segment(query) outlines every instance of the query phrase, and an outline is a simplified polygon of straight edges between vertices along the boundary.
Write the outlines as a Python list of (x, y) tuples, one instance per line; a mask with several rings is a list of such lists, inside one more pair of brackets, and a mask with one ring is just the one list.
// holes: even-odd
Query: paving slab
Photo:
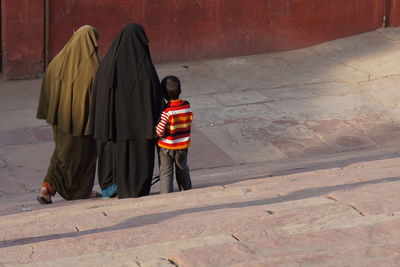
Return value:
[(396, 145), (400, 143), (400, 138), (398, 134), (400, 129), (400, 124), (391, 118), (386, 117), (382, 116), (376, 116), (372, 115), (368, 118), (354, 118), (345, 122), (352, 125), (357, 129), (362, 131), (366, 135), (372, 139), (375, 143), (379, 144), (379, 147), (390, 146)]
[(13, 81), (11, 82), (0, 79), (0, 88), (2, 96), (0, 99), (0, 112), (20, 110), (23, 109), (35, 109), (37, 105), (37, 100), (39, 95), (41, 83), (40, 79)]
[(1, 122), (0, 127), (0, 131), (7, 130), (9, 130), (19, 128), (23, 125), (23, 127), (33, 127), (46, 126), (47, 124), (42, 120), (38, 120), (35, 118), (36, 114), (36, 109), (23, 109), (19, 110), (7, 111), (0, 112), (0, 120)]
[(338, 69), (337, 62), (327, 60), (319, 55), (307, 49), (301, 49), (297, 50), (270, 54), (243, 57), (216, 61), (210, 61), (206, 64), (213, 67), (218, 78), (223, 79), (232, 86), (231, 91), (237, 91), (269, 88), (268, 89), (303, 85), (305, 83), (323, 83), (337, 81), (345, 81), (349, 80), (359, 82), (368, 80), (367, 74), (346, 66), (342, 66)]
[(204, 127), (210, 127), (229, 124), (238, 122), (257, 121), (263, 121), (281, 118), (282, 116), (277, 112), (263, 103), (256, 103), (258, 104), (241, 105), (225, 107), (219, 107), (212, 109), (194, 109), (195, 115), (197, 119), (195, 118), (193, 122), (194, 126), (199, 128)]
[(286, 100), (304, 98), (311, 98), (323, 96), (331, 96), (340, 95), (342, 96), (350, 94), (358, 94), (362, 92), (361, 88), (351, 83), (351, 81), (344, 81), (342, 82), (330, 82), (311, 84), (306, 82), (303, 84), (298, 86), (286, 87), (274, 89), (261, 89), (258, 91), (268, 97), (269, 101)]
[(400, 79), (400, 75), (397, 74), (395, 75), (388, 76), (382, 79), (378, 79), (367, 83), (361, 83), (360, 86), (363, 91), (371, 96), (375, 99), (380, 103), (392, 111), (395, 118), (397, 122), (400, 109), (399, 102), (400, 104), (400, 98), (398, 94), (398, 86)]
[(319, 137), (323, 142), (328, 144), (336, 150), (340, 152), (354, 150), (360, 150), (379, 146), (368, 136), (358, 129), (342, 120), (336, 119), (332, 119), (330, 120), (309, 120), (303, 123), (306, 127)]
[(16, 129), (6, 130), (0, 131), (0, 147), (8, 146), (13, 145), (30, 144), (32, 143), (32, 139), (29, 133), (26, 128), (18, 128)]
[(201, 132), (220, 148), (224, 150), (227, 155), (234, 160), (235, 164), (239, 164), (253, 162), (287, 158), (283, 151), (280, 150), (270, 143), (263, 139), (258, 138), (249, 131), (245, 132), (246, 125), (243, 125), (239, 123), (231, 123), (231, 124), (220, 126), (214, 126), (206, 128), (200, 128)]
[(287, 119), (273, 121), (266, 127), (257, 127), (261, 133), (265, 136), (266, 140), (282, 151), (289, 157), (298, 157), (305, 156), (329, 154), (335, 153), (335, 148), (326, 143), (317, 136), (315, 132), (311, 131), (295, 120)]
[(51, 127), (35, 118), (41, 79), (18, 81), (0, 81), (0, 210), (0, 265), (85, 266), (89, 265), (174, 266), (374, 266), (378, 265), (395, 266), (399, 259), (399, 204), (398, 196), (400, 164), (399, 82), (400, 30), (388, 28), (297, 50), (223, 59), (157, 65), (159, 76), (176, 75), (182, 79), (183, 97), (191, 102), (194, 112), (194, 123), (189, 159), (194, 189), (160, 196), (158, 185), (154, 186), (150, 196), (137, 199), (98, 199), (67, 201), (56, 195), (53, 206), (41, 206), (34, 201), (53, 150)]
[[(27, 213), (2, 216), (1, 224), (0, 256), (2, 264), (47, 264), (86, 265), (92, 262), (110, 263), (115, 260), (132, 264), (174, 264), (180, 266), (208, 266), (213, 265), (224, 266), (239, 265), (251, 262), (284, 265), (291, 262), (295, 263), (301, 258), (301, 264), (333, 266), (337, 264), (348, 264), (357, 266), (358, 262), (372, 263), (378, 261), (389, 264), (398, 259), (399, 237), (397, 226), (400, 221), (399, 205), (396, 188), (400, 185), (400, 179), (394, 175), (399, 171), (399, 158), (389, 158), (368, 162), (355, 163), (342, 168), (308, 171), (301, 173), (243, 181), (223, 187), (213, 187), (172, 194), (151, 196), (138, 199), (73, 201), (70, 205), (60, 207), (61, 201), (53, 206)], [(362, 214), (355, 207), (360, 209), (365, 200), (377, 203), (371, 210)], [(376, 208), (379, 204), (386, 209)], [(336, 196), (335, 200), (327, 195)]]
[(396, 61), (400, 60), (400, 54), (398, 50), (400, 44), (396, 38), (398, 38), (399, 31), (390, 29), (384, 30), (382, 30), (350, 37), (348, 38), (332, 41), (309, 48), (312, 51), (325, 58), (334, 60), (344, 66), (352, 68), (368, 75), (370, 79), (376, 79), (390, 75), (397, 74), (397, 66)]
[(360, 94), (348, 94), (346, 95), (323, 96), (310, 98), (291, 99), (266, 103), (266, 105), (283, 116), (295, 119), (299, 121), (314, 120), (321, 120), (334, 118), (338, 118), (342, 119), (365, 116), (367, 117), (371, 114), (385, 114), (386, 108), (376, 103), (377, 102), (368, 95)]
[[(227, 166), (234, 165), (235, 161), (225, 153), (222, 149), (217, 146), (206, 136), (198, 129), (194, 128), (191, 134), (192, 141), (190, 150), (188, 156), (188, 160), (190, 163), (190, 169), (198, 169), (206, 167), (211, 168), (223, 166)], [(202, 153), (193, 153), (193, 151), (202, 151)]]

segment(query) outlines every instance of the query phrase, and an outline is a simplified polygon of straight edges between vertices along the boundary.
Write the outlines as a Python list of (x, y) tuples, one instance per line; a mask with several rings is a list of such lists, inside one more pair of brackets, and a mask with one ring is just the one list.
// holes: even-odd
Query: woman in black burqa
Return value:
[(162, 106), (162, 93), (158, 76), (151, 59), (148, 44), (148, 40), (142, 25), (130, 23), (123, 28), (114, 41), (101, 63), (97, 72), (93, 88), (91, 111), (91, 129), (97, 142), (98, 154), (98, 173), (99, 183), (102, 190), (103, 197), (109, 197), (117, 194), (118, 198), (137, 197), (149, 195), (154, 166), (155, 147), (154, 132), (154, 126), (159, 118)]

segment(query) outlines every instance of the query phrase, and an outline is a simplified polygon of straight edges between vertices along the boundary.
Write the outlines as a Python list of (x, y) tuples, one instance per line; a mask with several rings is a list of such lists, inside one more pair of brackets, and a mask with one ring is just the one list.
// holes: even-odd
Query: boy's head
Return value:
[(181, 93), (181, 84), (179, 79), (175, 76), (167, 76), (161, 80), (161, 85), (165, 93), (166, 99), (169, 100), (178, 100)]

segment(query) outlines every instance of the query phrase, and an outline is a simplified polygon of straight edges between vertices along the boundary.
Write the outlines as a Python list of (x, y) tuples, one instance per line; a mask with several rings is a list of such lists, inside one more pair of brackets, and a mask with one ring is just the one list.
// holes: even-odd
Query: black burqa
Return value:
[(149, 53), (148, 40), (143, 27), (138, 24), (130, 23), (125, 26), (118, 35), (99, 66), (93, 87), (91, 111), (91, 130), (98, 143), (98, 175), (100, 187), (104, 190), (113, 184), (117, 185), (117, 194), (119, 198), (144, 196), (149, 194), (153, 172), (155, 151), (154, 128), (161, 112), (162, 102), (162, 93), (158, 76)]

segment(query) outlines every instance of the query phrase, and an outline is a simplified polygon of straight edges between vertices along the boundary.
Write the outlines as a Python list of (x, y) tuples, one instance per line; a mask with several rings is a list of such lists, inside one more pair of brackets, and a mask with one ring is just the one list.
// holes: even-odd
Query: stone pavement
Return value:
[(175, 264), (181, 266), (301, 266), (374, 266), (381, 261), (392, 267), (400, 260), (399, 225), (399, 174), (400, 114), (400, 29), (389, 28), (329, 42), (308, 48), (277, 53), (157, 66), (160, 77), (171, 74), (181, 77), (184, 97), (190, 101), (194, 110), (193, 144), (188, 155), (195, 191), (160, 196), (156, 185), (150, 197), (128, 200), (89, 200), (68, 202), (56, 197), (54, 205), (44, 207), (35, 203), (34, 199), (48, 164), (53, 147), (50, 127), (34, 117), (41, 80), (0, 81), (0, 225), (0, 265), (26, 263), (56, 265), (108, 265), (115, 262), (122, 265), (161, 266)]
[[(398, 194), (400, 186), (400, 161), (398, 153), (386, 153), (385, 157), (365, 162), (345, 164), (325, 169), (296, 171), (290, 174), (266, 175), (263, 166), (252, 166), (250, 179), (220, 186), (214, 186), (171, 194), (157, 195), (135, 199), (99, 199), (72, 201), (67, 206), (63, 200), (56, 201), (51, 207), (24, 213), (2, 216), (0, 223), (0, 264), (6, 266), (26, 264), (32, 266), (249, 266), (379, 266), (397, 266), (400, 261), (400, 209)], [(233, 169), (207, 174), (213, 179), (234, 175), (242, 169), (235, 167)]]

